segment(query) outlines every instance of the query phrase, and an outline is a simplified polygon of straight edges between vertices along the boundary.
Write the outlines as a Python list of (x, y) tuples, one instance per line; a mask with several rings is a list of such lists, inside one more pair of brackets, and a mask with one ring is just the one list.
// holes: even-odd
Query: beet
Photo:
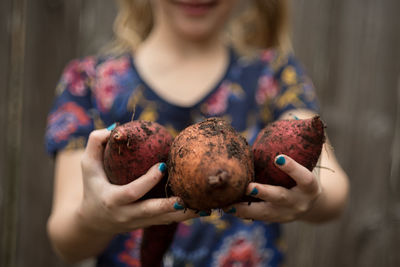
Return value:
[(316, 165), (322, 150), (322, 146), (325, 140), (324, 125), (319, 116), (312, 117), (314, 118), (303, 120), (279, 120), (268, 125), (259, 133), (255, 142), (252, 147), (254, 156), (255, 172), (256, 182), (266, 184), (277, 185), (290, 188), (296, 185), (295, 181), (285, 173), (276, 167), (274, 163), (275, 157), (280, 154), (284, 154), (290, 157), (311, 171)]
[(239, 200), (245, 193), (246, 187), (254, 178), (254, 172), (253, 159), (251, 149), (244, 137), (237, 133), (225, 120), (218, 118), (211, 118), (205, 121), (189, 126), (178, 135), (172, 143), (168, 161), (169, 169), (169, 180), (173, 193), (181, 198), (187, 207), (195, 210), (208, 211), (212, 209), (225, 207)]
[(143, 234), (142, 243), (140, 248), (141, 256), (141, 267), (154, 267), (161, 266), (163, 257), (172, 243), (178, 225), (177, 223), (173, 223), (168, 225), (155, 225), (148, 227), (144, 229)]
[[(116, 127), (111, 133), (104, 152), (104, 168), (107, 176), (111, 183), (118, 185), (123, 185), (131, 182), (146, 173), (155, 163), (167, 161), (169, 151), (173, 138), (171, 134), (162, 126), (155, 122), (141, 121), (132, 121)], [(169, 225), (155, 225), (144, 228), (141, 247), (141, 267), (148, 267), (161, 266), (164, 253), (167, 251), (172, 241), (177, 228), (177, 223), (173, 223)], [(166, 197), (167, 175), (165, 175), (161, 181), (141, 199)]]
[[(153, 165), (159, 162), (167, 162), (169, 150), (173, 139), (172, 135), (162, 126), (156, 122), (140, 121), (132, 121), (116, 127), (111, 133), (104, 152), (104, 166), (105, 172), (110, 182), (117, 185), (121, 185), (129, 183), (146, 173)], [(167, 179), (165, 176), (162, 182), (161, 182), (148, 193), (144, 198), (166, 197), (165, 192), (165, 188)]]

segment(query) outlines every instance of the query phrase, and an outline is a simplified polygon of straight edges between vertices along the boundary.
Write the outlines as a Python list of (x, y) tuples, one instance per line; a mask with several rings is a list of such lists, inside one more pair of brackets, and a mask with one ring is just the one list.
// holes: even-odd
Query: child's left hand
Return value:
[(302, 218), (313, 206), (316, 199), (322, 195), (322, 188), (319, 179), (311, 172), (306, 168), (287, 156), (284, 156), (285, 160), (283, 166), (275, 165), (286, 173), (296, 181), (297, 185), (291, 189), (287, 189), (283, 187), (256, 183), (250, 183), (245, 194), (264, 200), (260, 202), (252, 202), (250, 206), (246, 203), (238, 203), (228, 207), (225, 211), (241, 218), (258, 220), (268, 222), (278, 222), (280, 223), (293, 221)]

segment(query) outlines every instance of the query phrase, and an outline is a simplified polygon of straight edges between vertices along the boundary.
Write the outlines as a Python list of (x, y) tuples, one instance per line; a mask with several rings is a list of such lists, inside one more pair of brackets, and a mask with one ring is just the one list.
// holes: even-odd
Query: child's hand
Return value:
[(247, 189), (247, 194), (262, 200), (262, 202), (252, 202), (250, 206), (246, 203), (237, 203), (225, 210), (243, 219), (250, 219), (259, 220), (267, 222), (288, 222), (300, 219), (312, 208), (315, 201), (322, 193), (322, 188), (319, 179), (305, 167), (299, 164), (289, 157), (281, 155), (277, 157), (278, 161), (281, 165), (276, 164), (276, 166), (293, 178), (296, 181), (297, 185), (291, 189), (287, 189), (283, 187), (256, 183), (250, 183)]
[(113, 234), (123, 232), (152, 225), (165, 224), (186, 220), (198, 216), (192, 211), (188, 210), (184, 212), (178, 198), (174, 197), (166, 199), (158, 199), (138, 200), (161, 180), (165, 167), (164, 163), (154, 165), (148, 172), (134, 181), (126, 185), (116, 185), (110, 184), (103, 169), (103, 165), (102, 161), (103, 157), (104, 145), (110, 132), (106, 130), (98, 130), (91, 133), (81, 164), (83, 177), (83, 198), (77, 213), (79, 220), (90, 229), (101, 232)]

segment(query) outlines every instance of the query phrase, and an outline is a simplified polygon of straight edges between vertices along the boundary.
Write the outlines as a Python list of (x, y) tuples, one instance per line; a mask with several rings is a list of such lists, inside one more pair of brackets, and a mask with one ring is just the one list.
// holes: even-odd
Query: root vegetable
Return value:
[[(162, 126), (158, 123), (145, 121), (132, 121), (116, 127), (111, 133), (104, 152), (104, 166), (105, 172), (110, 182), (117, 185), (121, 185), (129, 183), (146, 173), (150, 167), (159, 162), (167, 162), (169, 150), (173, 139), (172, 135)], [(167, 179), (165, 176), (162, 182), (161, 182), (146, 195), (145, 198), (165, 197), (165, 188)]]
[(171, 147), (169, 158), (169, 181), (174, 194), (181, 197), (187, 207), (195, 210), (208, 211), (212, 209), (225, 207), (241, 199), (245, 192), (248, 183), (254, 179), (254, 170), (252, 153), (250, 147), (244, 138), (240, 135), (225, 121), (219, 118), (211, 118), (207, 120), (190, 126), (181, 132), (175, 139)]
[(288, 175), (276, 167), (274, 164), (275, 157), (280, 154), (287, 155), (311, 171), (316, 165), (321, 153), (322, 146), (325, 140), (324, 129), (324, 125), (319, 116), (312, 117), (314, 118), (303, 120), (283, 120), (277, 121), (266, 126), (259, 134), (252, 148), (254, 156), (256, 182), (266, 184), (279, 185), (288, 188), (295, 186), (296, 182)]
[[(123, 185), (131, 182), (146, 173), (150, 167), (159, 162), (167, 162), (169, 150), (173, 139), (172, 135), (162, 126), (157, 123), (145, 121), (132, 121), (115, 128), (111, 133), (104, 152), (104, 168), (107, 176), (111, 183), (118, 185)], [(173, 239), (177, 227), (177, 223), (173, 223), (169, 225), (155, 225), (144, 228), (140, 254), (141, 252), (141, 267), (148, 267), (161, 266), (164, 253), (167, 251)], [(149, 192), (141, 199), (166, 197), (167, 175), (165, 175), (162, 180)]]
[(178, 224), (177, 223), (173, 223), (168, 225), (156, 225), (148, 227), (144, 229), (143, 234), (142, 243), (140, 248), (141, 256), (141, 267), (154, 267), (161, 266), (163, 257), (172, 243)]

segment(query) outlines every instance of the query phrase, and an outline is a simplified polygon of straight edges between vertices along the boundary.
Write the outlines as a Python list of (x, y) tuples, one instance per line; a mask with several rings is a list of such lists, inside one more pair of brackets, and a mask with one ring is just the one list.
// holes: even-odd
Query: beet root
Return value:
[(171, 146), (168, 163), (169, 167), (169, 180), (173, 193), (182, 199), (186, 207), (196, 210), (208, 211), (212, 209), (225, 207), (241, 199), (245, 192), (247, 186), (254, 178), (254, 170), (253, 159), (251, 149), (246, 140), (233, 129), (227, 122), (222, 119), (216, 118), (211, 118), (207, 120), (188, 127), (181, 132), (175, 139)]
[(254, 156), (255, 172), (256, 182), (266, 184), (277, 185), (290, 188), (296, 185), (296, 182), (288, 175), (276, 167), (274, 163), (275, 157), (280, 154), (284, 154), (290, 157), (311, 171), (316, 165), (322, 150), (322, 146), (325, 140), (324, 125), (318, 116), (314, 116), (313, 118), (304, 120), (282, 120), (274, 122), (268, 125), (259, 133), (255, 142), (252, 147)]
[(173, 223), (168, 225), (156, 225), (148, 227), (144, 229), (141, 247), (141, 267), (154, 267), (161, 266), (163, 257), (173, 241), (174, 235), (177, 229), (178, 223)]
[[(146, 173), (148, 169), (158, 162), (167, 162), (169, 150), (173, 139), (171, 134), (162, 126), (155, 122), (141, 121), (132, 121), (116, 127), (111, 133), (105, 149), (103, 162), (106, 175), (112, 184), (122, 185), (129, 183)], [(141, 247), (141, 266), (148, 267), (161, 266), (163, 256), (171, 244), (177, 227), (176, 223), (168, 225), (157, 225), (144, 228)], [(149, 192), (141, 199), (166, 197), (167, 176), (164, 176), (162, 180)]]
[[(117, 126), (111, 133), (104, 152), (104, 170), (110, 182), (117, 185), (121, 185), (129, 183), (146, 173), (150, 167), (159, 162), (167, 162), (169, 150), (173, 139), (172, 135), (162, 126), (155, 122), (141, 121), (133, 121)], [(146, 195), (146, 198), (165, 197), (165, 188), (167, 179), (165, 176), (162, 182), (161, 182)]]

